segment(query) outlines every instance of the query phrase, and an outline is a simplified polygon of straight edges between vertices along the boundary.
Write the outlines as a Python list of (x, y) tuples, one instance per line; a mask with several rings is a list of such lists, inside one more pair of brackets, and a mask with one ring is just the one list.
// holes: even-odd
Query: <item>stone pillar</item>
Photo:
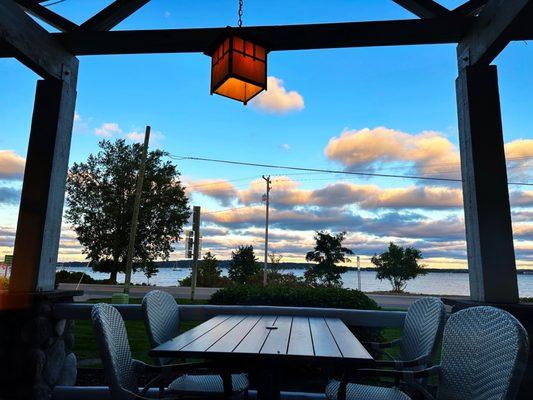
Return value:
[(79, 296), (79, 292), (62, 292), (57, 291), (37, 294), (3, 294), (0, 298), (0, 358), (1, 362), (0, 371), (0, 399), (23, 399), (46, 400), (51, 399), (52, 391), (55, 386), (74, 385), (76, 381), (77, 367), (76, 357), (72, 350), (74, 343), (74, 321), (57, 319), (53, 315), (52, 310), (54, 303), (72, 302), (74, 294)]

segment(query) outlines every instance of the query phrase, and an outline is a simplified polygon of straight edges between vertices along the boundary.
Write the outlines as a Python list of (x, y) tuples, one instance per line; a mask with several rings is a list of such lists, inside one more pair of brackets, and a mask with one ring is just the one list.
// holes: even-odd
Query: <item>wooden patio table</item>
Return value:
[(309, 364), (318, 365), (352, 366), (367, 365), (374, 360), (360, 342), (339, 318), (331, 318), (281, 315), (218, 315), (179, 336), (152, 349), (149, 354), (154, 357), (197, 358), (222, 361), (222, 365), (254, 372), (258, 378), (257, 384), (258, 397), (262, 399), (279, 399), (279, 377), (281, 366)]

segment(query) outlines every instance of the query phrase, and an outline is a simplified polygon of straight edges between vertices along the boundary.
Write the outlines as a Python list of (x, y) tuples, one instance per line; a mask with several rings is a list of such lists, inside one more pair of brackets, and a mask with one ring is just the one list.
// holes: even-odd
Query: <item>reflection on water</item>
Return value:
[[(417, 293), (447, 295), (469, 295), (468, 273), (453, 273), (445, 272), (441, 273), (429, 272), (427, 275), (418, 277), (407, 284), (406, 290), (412, 293)], [(173, 270), (169, 268), (161, 268), (158, 274), (150, 279), (150, 284), (161, 286), (176, 286), (178, 281), (184, 278), (190, 274), (190, 270), (186, 269), (179, 269)], [(390, 290), (390, 284), (386, 281), (380, 281), (375, 278), (375, 273), (371, 271), (361, 271), (361, 282), (362, 290), (367, 292), (374, 291), (385, 291)], [(520, 297), (533, 297), (533, 275), (528, 275), (520, 274), (518, 277), (519, 291)], [(344, 287), (349, 288), (357, 288), (357, 272), (355, 270), (346, 272), (343, 276)], [(72, 267), (67, 270), (83, 272), (96, 279), (107, 279), (109, 274), (94, 272), (88, 267)], [(142, 272), (136, 272), (132, 274), (132, 282), (140, 284), (149, 282)], [(304, 270), (300, 269), (283, 270), (286, 273), (291, 272), (298, 276), (303, 276)], [(118, 283), (123, 282), (124, 278), (124, 274), (119, 274), (118, 279)], [(227, 275), (227, 270), (223, 268), (223, 275)]]

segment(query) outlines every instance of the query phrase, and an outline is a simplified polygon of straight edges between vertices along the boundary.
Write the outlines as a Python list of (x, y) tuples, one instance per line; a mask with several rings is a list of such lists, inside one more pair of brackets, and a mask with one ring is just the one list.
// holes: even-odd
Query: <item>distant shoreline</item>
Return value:
[[(155, 262), (157, 268), (168, 268), (189, 269), (190, 260), (180, 260), (178, 261), (161, 261)], [(305, 263), (280, 263), (277, 269), (284, 270), (292, 270), (290, 269), (302, 270), (306, 269), (309, 264)], [(426, 272), (439, 273), (468, 273), (467, 269), (437, 268), (425, 268)], [(58, 269), (63, 268), (82, 268), (87, 266), (87, 262), (58, 262), (57, 267)], [(229, 260), (219, 260), (219, 267), (224, 269), (228, 267), (230, 262)], [(533, 269), (518, 269), (516, 274), (533, 274)], [(371, 267), (363, 267), (360, 271), (374, 271), (375, 269)], [(355, 267), (346, 267), (354, 270), (355, 270)]]

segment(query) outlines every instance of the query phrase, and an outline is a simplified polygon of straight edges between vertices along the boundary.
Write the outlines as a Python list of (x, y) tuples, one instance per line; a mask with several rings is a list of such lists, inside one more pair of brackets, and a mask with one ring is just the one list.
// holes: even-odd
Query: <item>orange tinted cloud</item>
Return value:
[(459, 171), (459, 154), (457, 148), (443, 135), (437, 132), (425, 131), (419, 134), (411, 134), (384, 127), (379, 127), (372, 129), (366, 128), (359, 130), (346, 130), (338, 137), (331, 138), (325, 149), (325, 153), (328, 158), (348, 167), (371, 168), (387, 162), (405, 162), (412, 163), (416, 170), (422, 173), (437, 173), (450, 170), (456, 175)]
[(22, 179), (24, 172), (25, 163), (25, 159), (16, 153), (12, 150), (0, 150), (0, 179), (18, 180)]

